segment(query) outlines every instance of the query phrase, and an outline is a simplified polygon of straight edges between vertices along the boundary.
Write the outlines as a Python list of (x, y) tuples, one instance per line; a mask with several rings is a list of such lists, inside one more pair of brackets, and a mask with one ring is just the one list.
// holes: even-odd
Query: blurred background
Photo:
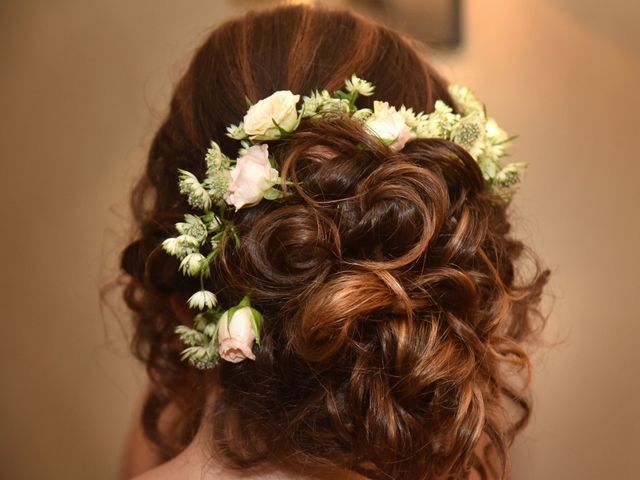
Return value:
[[(0, 358), (0, 479), (116, 478), (123, 439), (146, 378), (127, 350), (127, 316), (116, 295), (101, 307), (98, 290), (117, 275), (117, 255), (129, 237), (127, 196), (135, 176), (141, 173), (148, 142), (166, 109), (171, 88), (183, 72), (194, 49), (213, 26), (251, 6), (274, 3), (222, 0), (175, 2), (144, 0), (1, 0), (0, 5), (0, 145), (2, 154), (0, 216), (3, 220), (0, 242), (0, 316), (2, 323)], [(443, 1), (417, 0), (338, 0), (329, 3), (367, 9), (404, 31), (432, 44), (428, 58), (450, 80), (471, 86), (506, 130), (521, 135), (514, 145), (514, 161), (529, 161), (529, 170), (511, 211), (518, 235), (535, 248), (554, 273), (543, 305), (551, 312), (547, 333), (548, 343), (560, 343), (535, 356), (534, 413), (530, 425), (514, 446), (514, 480), (640, 479), (640, 347), (640, 257), (637, 246), (640, 239), (640, 28), (640, 3), (635, 0), (508, 0)]]

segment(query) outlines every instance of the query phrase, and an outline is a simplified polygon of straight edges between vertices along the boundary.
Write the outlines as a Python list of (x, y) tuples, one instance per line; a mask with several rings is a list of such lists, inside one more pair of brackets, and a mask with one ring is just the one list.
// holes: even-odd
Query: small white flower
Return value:
[(345, 99), (334, 98), (330, 98), (325, 100), (319, 107), (318, 111), (322, 113), (335, 112), (342, 112), (346, 113), (350, 112), (351, 107), (349, 101)]
[(319, 92), (317, 90), (309, 96), (303, 97), (303, 101), (300, 113), (302, 118), (306, 118), (314, 116), (320, 113), (340, 112), (349, 113), (351, 109), (351, 103), (346, 99), (332, 97), (326, 89)]
[(495, 179), (496, 183), (505, 188), (511, 187), (519, 182), (524, 175), (526, 170), (527, 164), (523, 162), (519, 162), (515, 163), (511, 163), (507, 165), (503, 168), (496, 174)]
[(216, 232), (220, 230), (222, 223), (220, 218), (212, 212), (209, 212), (203, 216), (202, 219), (203, 222), (206, 227), (208, 233)]
[(251, 140), (273, 140), (281, 137), (281, 133), (276, 124), (284, 131), (291, 131), (296, 127), (298, 120), (298, 114), (296, 109), (296, 105), (300, 98), (300, 95), (294, 95), (291, 91), (283, 90), (274, 93), (268, 97), (259, 101), (250, 107), (243, 119), (244, 130)]
[(195, 276), (199, 275), (201, 271), (206, 265), (206, 258), (200, 253), (191, 253), (185, 256), (182, 260), (179, 267), (184, 275)]
[(190, 346), (205, 346), (208, 344), (208, 340), (204, 333), (188, 327), (184, 325), (180, 325), (176, 327), (174, 332), (179, 336), (181, 341), (186, 344)]
[(417, 117), (416, 134), (418, 138), (438, 138), (449, 139), (451, 132), (455, 125), (460, 119), (459, 114), (454, 114), (452, 108), (440, 100), (435, 101), (434, 112)]
[(372, 83), (361, 79), (354, 74), (353, 74), (351, 78), (345, 81), (346, 90), (351, 93), (355, 91), (359, 94), (365, 96), (369, 96), (373, 94), (375, 88)]
[(506, 131), (499, 127), (497, 123), (492, 117), (487, 119), (485, 126), (486, 133), (486, 137), (493, 142), (497, 143), (501, 143), (506, 141), (509, 137)]
[(192, 295), (188, 300), (188, 306), (193, 309), (198, 309), (202, 310), (207, 309), (211, 309), (217, 304), (217, 300), (216, 296), (212, 292), (205, 290), (200, 290)]
[(184, 234), (177, 237), (176, 239), (182, 248), (187, 249), (196, 249), (199, 247), (200, 243), (196, 237), (189, 235)]
[(483, 174), (483, 178), (487, 181), (493, 181), (500, 170), (501, 170), (502, 166), (500, 162), (497, 158), (486, 155), (480, 155), (477, 160), (477, 162)]
[(180, 169), (179, 170), (179, 187), (180, 193), (188, 196), (188, 201), (191, 206), (205, 210), (208, 210), (211, 206), (212, 202), (208, 192), (195, 176), (190, 172)]
[(211, 144), (205, 156), (205, 161), (207, 165), (207, 176), (222, 168), (228, 167), (229, 163), (229, 159), (222, 153), (219, 145), (215, 141), (211, 141)]
[(255, 360), (255, 356), (252, 351), (253, 344), (256, 339), (256, 332), (254, 328), (257, 322), (261, 322), (260, 315), (257, 311), (249, 306), (244, 306), (233, 310), (231, 318), (229, 318), (229, 310), (223, 313), (218, 322), (218, 339), (219, 345), (218, 350), (220, 357), (230, 362), (237, 363), (247, 359)]
[(181, 259), (185, 256), (197, 250), (200, 244), (198, 240), (192, 236), (183, 234), (177, 237), (165, 239), (162, 243), (163, 248), (168, 254)]
[(278, 171), (271, 167), (268, 156), (268, 148), (266, 144), (262, 144), (252, 146), (247, 149), (247, 153), (238, 159), (236, 165), (231, 171), (231, 180), (226, 198), (227, 203), (234, 205), (237, 210), (246, 205), (253, 205), (260, 201), (268, 190), (278, 181)]
[(463, 115), (469, 115), (475, 113), (485, 116), (485, 108), (483, 103), (478, 100), (474, 94), (468, 87), (453, 84), (448, 87), (449, 92), (456, 104), (456, 105)]
[(302, 118), (306, 118), (311, 117), (317, 114), (320, 110), (325, 101), (332, 99), (328, 91), (324, 89), (321, 93), (316, 90), (309, 96), (304, 96), (302, 106), (300, 111)]
[(212, 368), (217, 362), (217, 354), (210, 347), (196, 346), (191, 346), (181, 352), (181, 360), (188, 360), (190, 364), (201, 370)]
[(223, 168), (209, 172), (208, 178), (203, 183), (203, 185), (207, 190), (212, 202), (217, 202), (224, 198), (230, 181), (230, 170)]
[(192, 237), (200, 244), (204, 241), (207, 235), (207, 228), (204, 222), (198, 217), (189, 213), (184, 215), (185, 222), (176, 223), (176, 228), (180, 234), (185, 235)]
[(355, 111), (352, 116), (352, 118), (359, 121), (363, 123), (373, 114), (372, 110), (367, 108), (363, 108)]
[(241, 141), (241, 148), (239, 148), (237, 156), (238, 157), (245, 155), (246, 155), (248, 149), (251, 145), (252, 144), (248, 141), (245, 140)]
[(495, 177), (492, 188), (496, 193), (506, 201), (509, 202), (517, 189), (517, 185), (522, 179), (525, 173), (528, 163), (522, 162), (508, 164), (500, 170)]
[(466, 149), (474, 159), (478, 159), (479, 155), (483, 152), (485, 144), (485, 122), (484, 117), (477, 113), (473, 113), (462, 118), (453, 129), (451, 134), (453, 141)]
[(162, 246), (165, 252), (172, 256), (176, 257), (181, 256), (181, 246), (176, 238), (171, 237), (166, 239), (162, 242)]
[(508, 133), (499, 127), (493, 118), (488, 118), (485, 125), (485, 129), (487, 144), (485, 148), (486, 153), (496, 158), (500, 158), (506, 155), (506, 150), (510, 145)]
[(373, 114), (366, 120), (365, 125), (377, 136), (394, 151), (398, 151), (402, 149), (406, 143), (412, 136), (412, 132), (405, 122), (404, 116), (393, 107), (389, 106), (388, 102), (374, 101), (374, 105)]
[(406, 124), (409, 128), (414, 129), (417, 127), (419, 122), (418, 117), (415, 113), (412, 108), (408, 108), (402, 105), (398, 111), (402, 116)]
[(227, 127), (227, 136), (237, 140), (241, 140), (247, 138), (247, 134), (244, 129), (244, 125), (242, 121), (238, 126), (233, 124)]
[(228, 186), (229, 180), (229, 173), (230, 161), (228, 157), (222, 153), (220, 147), (216, 142), (212, 141), (205, 157), (205, 161), (207, 165), (207, 177), (201, 184), (206, 190), (210, 198), (211, 203), (218, 202), (223, 198)]

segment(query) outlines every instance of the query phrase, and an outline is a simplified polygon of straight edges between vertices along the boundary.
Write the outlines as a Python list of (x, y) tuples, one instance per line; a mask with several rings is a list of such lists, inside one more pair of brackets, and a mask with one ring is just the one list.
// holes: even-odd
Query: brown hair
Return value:
[[(224, 305), (233, 305), (246, 293), (265, 318), (262, 344), (253, 348), (257, 359), (236, 364), (223, 362), (212, 372), (198, 371), (178, 358), (183, 346), (173, 333), (178, 321), (170, 299), (183, 298), (199, 288), (178, 273), (177, 262), (162, 251), (161, 240), (175, 234), (174, 225), (189, 208), (177, 187), (177, 168), (204, 174), (203, 156), (211, 139), (232, 155), (240, 145), (225, 135), (225, 126), (239, 121), (246, 110), (245, 95), (253, 102), (283, 88), (302, 94), (318, 89), (336, 90), (353, 73), (376, 84), (375, 98), (429, 112), (438, 98), (452, 105), (444, 82), (404, 36), (347, 12), (297, 6), (248, 13), (216, 28), (196, 52), (191, 65), (175, 89), (170, 108), (150, 147), (146, 172), (133, 190), (132, 205), (140, 236), (123, 251), (122, 266), (127, 275), (126, 302), (134, 312), (135, 332), (132, 349), (146, 363), (153, 385), (142, 416), (146, 432), (168, 459), (185, 447), (195, 434), (212, 384), (221, 387), (215, 407), (215, 444), (231, 467), (245, 468), (264, 463), (352, 469), (372, 478), (419, 479), (464, 478), (473, 467), (483, 477), (508, 475), (508, 448), (531, 414), (528, 390), (530, 363), (524, 345), (545, 322), (537, 307), (549, 272), (522, 242), (511, 237), (506, 204), (488, 189), (477, 164), (464, 149), (446, 140), (426, 139), (412, 142), (395, 154), (348, 118), (338, 116), (322, 121), (305, 120), (293, 135), (269, 145), (284, 177), (293, 181), (292, 194), (281, 202), (265, 202), (232, 214), (242, 240), (239, 249), (224, 245), (209, 285)], [(179, 411), (173, 427), (162, 433), (158, 426), (160, 415), (171, 404)], [(534, 272), (525, 280), (515, 263), (527, 255), (532, 261)], [(372, 98), (360, 97), (358, 107), (371, 106)], [(489, 447), (483, 455), (477, 451), (481, 441)]]

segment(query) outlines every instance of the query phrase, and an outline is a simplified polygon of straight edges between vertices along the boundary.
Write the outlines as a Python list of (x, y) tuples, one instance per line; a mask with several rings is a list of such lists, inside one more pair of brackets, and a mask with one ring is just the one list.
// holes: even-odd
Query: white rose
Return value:
[(280, 138), (281, 135), (279, 129), (275, 126), (274, 122), (278, 124), (284, 131), (292, 131), (296, 124), (298, 115), (296, 105), (300, 98), (300, 95), (293, 95), (291, 91), (286, 90), (282, 91), (278, 91), (266, 98), (259, 101), (250, 107), (243, 119), (244, 132), (253, 140), (272, 140)]
[(228, 310), (220, 317), (218, 325), (218, 339), (219, 345), (218, 350), (220, 357), (230, 362), (237, 363), (242, 361), (248, 358), (255, 361), (255, 357), (252, 351), (252, 347), (256, 337), (253, 325), (254, 314), (255, 310), (248, 306), (236, 309), (229, 320)]
[(268, 157), (268, 148), (266, 144), (250, 146), (244, 155), (238, 158), (236, 165), (230, 172), (231, 180), (229, 184), (226, 199), (227, 203), (234, 205), (237, 210), (246, 205), (251, 205), (260, 201), (263, 197), (266, 191), (270, 189), (278, 180), (278, 171), (271, 167)]
[(374, 101), (374, 105), (373, 114), (367, 118), (365, 124), (368, 128), (394, 151), (398, 151), (402, 149), (406, 143), (412, 136), (412, 130), (407, 126), (404, 115), (391, 106), (386, 102)]

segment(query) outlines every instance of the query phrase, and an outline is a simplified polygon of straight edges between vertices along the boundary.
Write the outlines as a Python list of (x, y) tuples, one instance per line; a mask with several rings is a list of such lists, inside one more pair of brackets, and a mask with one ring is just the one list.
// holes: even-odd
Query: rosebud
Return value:
[(247, 359), (255, 360), (252, 348), (254, 341), (259, 343), (262, 321), (262, 315), (256, 310), (250, 306), (248, 297), (244, 297), (240, 304), (233, 308), (223, 313), (219, 320), (218, 327), (218, 336), (219, 348), (218, 350), (220, 357), (230, 362), (237, 363)]

